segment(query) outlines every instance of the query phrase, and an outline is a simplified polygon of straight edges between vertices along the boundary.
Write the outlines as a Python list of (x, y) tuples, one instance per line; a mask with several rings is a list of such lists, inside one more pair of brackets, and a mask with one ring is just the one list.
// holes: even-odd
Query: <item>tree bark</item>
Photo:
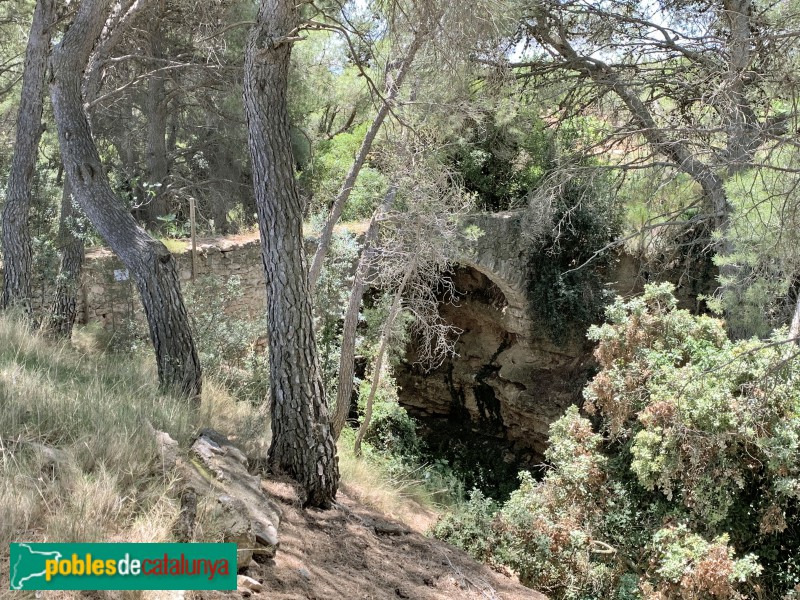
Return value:
[(360, 308), (363, 297), (366, 279), (371, 263), (373, 252), (373, 247), (378, 237), (379, 217), (391, 207), (397, 190), (396, 186), (392, 186), (386, 196), (382, 204), (372, 217), (365, 237), (365, 241), (353, 280), (347, 310), (344, 317), (339, 366), (337, 396), (334, 414), (332, 418), (332, 426), (334, 438), (338, 439), (345, 425), (350, 409), (355, 369), (355, 349), (356, 333)]
[(268, 454), (269, 468), (287, 473), (298, 481), (305, 491), (305, 506), (327, 507), (334, 501), (339, 479), (335, 444), (330, 427), (313, 330), (312, 313), (302, 234), (303, 204), (295, 183), (288, 111), (286, 99), (291, 46), (298, 20), (294, 0), (261, 0), (255, 25), (248, 36), (245, 59), (244, 98), (257, 209), (268, 298), (268, 339), (270, 358), (270, 392), (272, 439)]
[(137, 223), (111, 188), (94, 142), (87, 116), (84, 110), (81, 90), (82, 76), (95, 41), (101, 33), (112, 0), (83, 0), (74, 21), (62, 40), (53, 50), (50, 65), (50, 92), (62, 158), (76, 198), (85, 214), (130, 272), (140, 292), (156, 356), (160, 382), (163, 388), (194, 399), (198, 397), (201, 389), (201, 371), (191, 332), (188, 316), (182, 297), (174, 258), (162, 243), (150, 237)]
[(74, 210), (72, 192), (69, 177), (64, 176), (58, 238), (57, 243), (60, 255), (60, 268), (53, 303), (46, 325), (47, 330), (56, 336), (66, 339), (70, 339), (76, 317), (77, 309), (77, 292), (84, 256), (84, 241), (75, 230), (78, 226), (76, 220), (77, 214)]
[(425, 34), (420, 30), (415, 35), (393, 81), (389, 75), (387, 78), (387, 96), (381, 105), (375, 118), (369, 128), (335, 200), (321, 232), (308, 277), (312, 294), (313, 294), (333, 235), (333, 230), (343, 211), (373, 143), (387, 115), (392, 108), (404, 80), (417, 53), (423, 42)]
[(51, 27), (56, 19), (56, 2), (52, 0), (37, 0), (30, 35), (26, 50), (20, 105), (17, 122), (16, 139), (3, 214), (2, 241), (4, 257), (4, 275), (2, 304), (5, 309), (19, 304), (28, 315), (31, 310), (30, 272), (32, 263), (32, 249), (29, 226), (29, 215), (31, 203), (31, 190), (36, 164), (39, 144), (43, 130), (41, 124), (45, 91), (47, 66), (51, 37)]
[[(59, 273), (53, 303), (44, 325), (51, 334), (66, 339), (71, 337), (77, 313), (77, 295), (85, 251), (84, 242), (80, 235), (78, 219), (79, 212), (74, 209), (72, 190), (69, 177), (64, 176), (57, 245), (60, 257)], [(133, 0), (111, 30), (106, 30), (91, 55), (83, 80), (83, 92), (84, 104), (89, 105), (98, 96), (102, 83), (102, 70), (103, 62), (133, 22), (136, 15), (148, 0)]]
[(405, 270), (403, 278), (395, 293), (388, 317), (384, 324), (373, 369), (373, 375), (370, 390), (365, 409), (365, 414), (357, 434), (354, 446), (354, 452), (356, 456), (360, 456), (362, 443), (370, 424), (374, 402), (380, 379), (384, 355), (397, 317), (402, 306), (402, 296), (416, 266), (413, 260)]

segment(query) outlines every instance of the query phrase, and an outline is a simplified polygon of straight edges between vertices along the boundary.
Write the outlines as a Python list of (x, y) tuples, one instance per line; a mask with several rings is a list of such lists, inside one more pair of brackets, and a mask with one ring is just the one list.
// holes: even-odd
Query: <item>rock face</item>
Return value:
[(247, 567), (254, 554), (270, 557), (274, 556), (279, 545), (278, 530), (281, 516), (280, 509), (267, 495), (262, 487), (260, 478), (247, 472), (247, 457), (223, 435), (211, 429), (201, 431), (191, 448), (192, 462), (186, 467), (184, 498), (188, 489), (199, 495), (211, 496), (215, 500), (213, 517), (223, 534), (225, 542), (236, 542), (238, 550), (238, 568)]
[(465, 234), (457, 259), (460, 266), (454, 273), (454, 283), (463, 296), (456, 304), (441, 304), (440, 315), (463, 331), (455, 347), (456, 355), (434, 371), (427, 373), (415, 364), (414, 348), (409, 348), (406, 363), (396, 377), (401, 388), (400, 401), (416, 416), (447, 416), (450, 420), (461, 421), (475, 431), (507, 439), (518, 451), (532, 451), (534, 460), (539, 460), (546, 446), (549, 425), (561, 415), (566, 407), (580, 399), (581, 390), (588, 377), (591, 363), (591, 348), (580, 333), (565, 334), (563, 341), (556, 346), (531, 316), (527, 285), (529, 259), (522, 211), (470, 214), (463, 223)]
[(531, 450), (538, 459), (545, 449), (549, 425), (561, 415), (565, 408), (577, 400), (589, 374), (591, 348), (577, 335), (556, 347), (544, 333), (538, 335), (528, 319), (521, 319), (518, 312), (510, 310), (505, 294), (486, 276), (474, 269), (461, 267), (454, 273), (455, 287), (464, 294), (456, 304), (444, 304), (439, 308), (443, 317), (462, 331), (455, 348), (457, 354), (437, 369), (427, 373), (415, 363), (414, 349), (410, 346), (406, 361), (395, 375), (400, 386), (400, 401), (413, 414), (424, 417), (445, 416), (452, 420), (459, 420), (474, 430), (507, 439), (520, 451)]
[[(444, 319), (463, 331), (455, 347), (456, 355), (434, 371), (427, 373), (414, 363), (416, 359), (413, 346), (408, 349), (405, 363), (395, 375), (400, 386), (399, 400), (413, 415), (425, 417), (445, 417), (473, 431), (503, 438), (512, 443), (516, 456), (533, 453), (529, 458), (538, 460), (546, 447), (549, 425), (562, 415), (567, 406), (582, 402), (582, 390), (593, 371), (592, 346), (585, 338), (585, 331), (564, 332), (558, 344), (554, 344), (541, 325), (532, 315), (528, 284), (531, 243), (527, 240), (524, 215), (520, 210), (507, 212), (471, 214), (463, 220), (464, 237), (456, 256), (455, 286), (464, 296), (455, 304), (441, 304), (440, 313)], [(615, 257), (602, 275), (610, 289), (623, 296), (641, 293), (644, 283), (651, 278), (643, 265), (635, 258), (623, 254)], [(701, 310), (700, 296), (713, 292), (713, 272), (690, 274), (682, 267), (661, 274), (662, 279), (676, 282), (680, 307), (695, 311)]]

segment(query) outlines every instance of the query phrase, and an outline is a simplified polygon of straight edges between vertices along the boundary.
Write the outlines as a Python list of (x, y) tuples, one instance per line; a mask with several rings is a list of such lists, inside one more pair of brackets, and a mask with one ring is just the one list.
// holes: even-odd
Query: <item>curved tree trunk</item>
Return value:
[(81, 86), (83, 71), (87, 64), (94, 42), (101, 31), (112, 0), (83, 0), (75, 19), (60, 44), (55, 47), (51, 59), (50, 92), (63, 162), (75, 196), (85, 214), (130, 272), (140, 292), (156, 356), (160, 382), (163, 388), (191, 398), (198, 398), (201, 387), (201, 372), (198, 358), (191, 334), (188, 316), (182, 297), (174, 258), (162, 243), (150, 237), (137, 223), (111, 188), (94, 142), (82, 99)]
[(76, 219), (77, 215), (73, 205), (72, 190), (69, 177), (64, 176), (59, 229), (57, 244), (60, 255), (60, 262), (59, 273), (53, 303), (46, 324), (47, 330), (59, 338), (70, 339), (76, 318), (77, 308), (77, 292), (84, 256), (84, 241), (75, 230), (78, 226)]
[(386, 117), (393, 106), (400, 88), (421, 45), (426, 34), (421, 31), (416, 33), (401, 64), (394, 80), (387, 76), (387, 94), (365, 136), (335, 200), (321, 232), (308, 276), (310, 284), (311, 293), (313, 294), (329, 248), (335, 226), (342, 214), (361, 170), (372, 147), (374, 141)]
[(397, 190), (396, 186), (392, 186), (386, 196), (382, 204), (372, 217), (365, 237), (365, 241), (353, 280), (347, 311), (344, 317), (339, 366), (337, 396), (334, 414), (332, 420), (333, 435), (337, 441), (346, 423), (350, 408), (353, 389), (353, 382), (355, 370), (355, 351), (356, 333), (360, 308), (363, 297), (366, 279), (371, 262), (373, 251), (373, 247), (378, 237), (379, 217), (391, 207)]
[(391, 336), (395, 321), (400, 312), (403, 294), (416, 267), (413, 260), (405, 270), (403, 278), (396, 290), (387, 320), (384, 324), (373, 369), (373, 375), (370, 390), (365, 409), (365, 414), (356, 436), (354, 447), (355, 456), (360, 456), (362, 443), (370, 424), (375, 397), (380, 380), (385, 351)]
[[(70, 339), (76, 318), (77, 304), (77, 294), (84, 257), (85, 248), (77, 220), (78, 212), (74, 209), (72, 190), (68, 176), (64, 176), (57, 245), (60, 257), (59, 273), (53, 303), (44, 325), (55, 336)], [(146, 4), (148, 0), (134, 0), (110, 31), (104, 31), (104, 35), (92, 52), (83, 80), (83, 94), (84, 102), (88, 107), (98, 95), (102, 84), (102, 70), (103, 62), (134, 21), (136, 15)]]
[(298, 480), (306, 493), (305, 506), (327, 507), (335, 499), (339, 478), (335, 444), (330, 427), (314, 337), (312, 313), (302, 235), (303, 204), (295, 184), (288, 112), (286, 98), (292, 37), (298, 22), (294, 0), (262, 0), (255, 25), (248, 36), (245, 59), (244, 102), (248, 126), (249, 142), (268, 298), (268, 338), (270, 358), (270, 389), (272, 440), (268, 455), (271, 469), (284, 472)]
[(15, 305), (22, 306), (27, 313), (31, 311), (30, 292), (30, 273), (32, 261), (32, 249), (28, 222), (31, 202), (31, 191), (42, 130), (41, 121), (45, 91), (46, 75), (51, 36), (50, 28), (55, 20), (57, 3), (53, 0), (37, 0), (25, 58), (23, 80), (13, 159), (8, 184), (6, 201), (3, 212), (2, 239), (4, 258), (4, 275), (2, 305), (5, 309)]

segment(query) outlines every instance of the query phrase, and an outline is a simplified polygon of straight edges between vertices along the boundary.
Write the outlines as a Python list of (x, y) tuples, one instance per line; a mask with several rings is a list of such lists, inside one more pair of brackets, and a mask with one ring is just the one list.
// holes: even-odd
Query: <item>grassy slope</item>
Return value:
[[(170, 539), (170, 528), (179, 507), (167, 493), (171, 474), (163, 472), (158, 452), (146, 423), (167, 431), (186, 445), (194, 425), (185, 404), (157, 393), (155, 373), (135, 357), (82, 354), (64, 344), (55, 344), (34, 335), (18, 322), (0, 318), (0, 516), (0, 564), (7, 563), (8, 544), (13, 541), (157, 541)], [(0, 568), (0, 590), (8, 590), (7, 574)]]
[[(0, 516), (0, 565), (7, 561), (8, 543), (15, 541), (167, 541), (179, 506), (168, 493), (171, 473), (163, 473), (157, 449), (145, 423), (167, 432), (186, 448), (194, 432), (206, 425), (236, 436), (253, 453), (264, 451), (266, 416), (256, 409), (235, 401), (211, 382), (206, 382), (201, 413), (192, 415), (185, 404), (158, 393), (154, 368), (147, 356), (109, 355), (89, 350), (81, 352), (66, 344), (55, 344), (34, 334), (17, 321), (0, 317)], [(387, 514), (404, 520), (417, 530), (425, 528), (436, 516), (429, 491), (419, 482), (393, 480), (378, 462), (354, 458), (346, 436), (340, 446), (340, 461), (344, 487), (352, 497)], [(8, 590), (7, 574), (0, 568), (0, 590)]]
[[(179, 402), (158, 395), (153, 376), (133, 361), (81, 355), (64, 345), (53, 345), (32, 335), (19, 322), (0, 320), (0, 504), (0, 513), (7, 517), (0, 521), (0, 553), (7, 552), (7, 544), (14, 539), (73, 541), (77, 540), (96, 541), (108, 539), (128, 529), (141, 527), (141, 522), (172, 508), (163, 506), (165, 482), (158, 468), (157, 450), (146, 428), (145, 420), (185, 441), (191, 428), (186, 412)], [(47, 448), (57, 449), (55, 456)]]

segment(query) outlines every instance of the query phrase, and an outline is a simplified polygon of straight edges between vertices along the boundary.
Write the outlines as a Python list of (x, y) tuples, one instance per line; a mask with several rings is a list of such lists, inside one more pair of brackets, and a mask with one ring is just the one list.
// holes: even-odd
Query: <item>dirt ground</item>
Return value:
[[(421, 534), (433, 522), (434, 516), (421, 508), (402, 513), (405, 523), (390, 519), (352, 499), (358, 491), (339, 490), (337, 507), (326, 511), (301, 509), (297, 493), (290, 482), (269, 480), (261, 483), (282, 509), (282, 518), (279, 529), (280, 546), (275, 557), (251, 564), (244, 573), (262, 583), (264, 589), (254, 593), (246, 600), (440, 600), (444, 599), (463, 600), (548, 600), (545, 596), (521, 585), (512, 574), (497, 572), (475, 561), (461, 550)], [(191, 591), (167, 592), (28, 592), (10, 592), (0, 588), (0, 598), (58, 600), (128, 600), (135, 597), (144, 600), (244, 600), (240, 592)]]
[[(280, 526), (280, 547), (275, 558), (248, 569), (246, 574), (263, 583), (263, 591), (253, 594), (252, 600), (372, 600), (408, 599), (421, 600), (458, 599), (546, 600), (545, 596), (523, 586), (512, 576), (495, 572), (475, 561), (462, 551), (437, 540), (429, 538), (403, 524), (364, 507), (340, 491), (338, 497), (339, 507), (327, 511), (301, 510), (296, 492), (289, 483), (269, 481), (264, 483), (265, 488), (280, 504), (283, 514)], [(230, 593), (195, 592), (186, 594), (187, 598), (219, 599), (232, 597)]]

